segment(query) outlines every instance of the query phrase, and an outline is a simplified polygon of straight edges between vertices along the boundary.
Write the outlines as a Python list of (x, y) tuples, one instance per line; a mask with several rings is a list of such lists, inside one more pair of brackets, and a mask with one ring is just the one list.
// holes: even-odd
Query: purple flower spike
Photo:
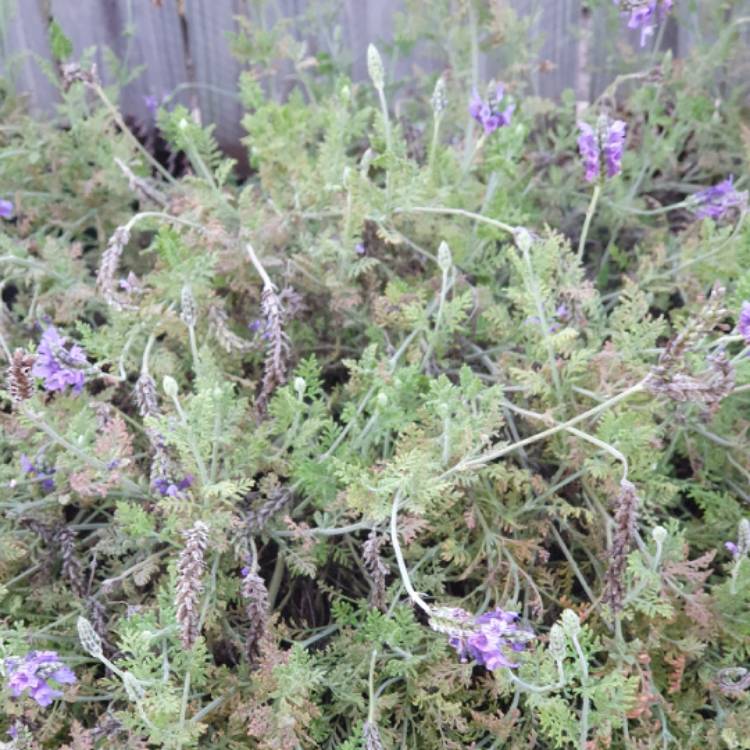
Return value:
[(737, 326), (738, 333), (744, 337), (746, 345), (750, 346), (750, 301), (743, 302)]
[(6, 659), (5, 664), (8, 680), (7, 684), (12, 696), (18, 698), (25, 692), (42, 707), (47, 707), (56, 699), (62, 696), (62, 692), (52, 685), (50, 681), (60, 685), (67, 684), (73, 684), (77, 681), (74, 673), (60, 661), (58, 654), (53, 651), (31, 651), (21, 660), (13, 658)]
[(88, 365), (85, 352), (80, 346), (74, 344), (69, 348), (65, 348), (66, 340), (54, 326), (49, 326), (45, 331), (40, 342), (37, 353), (37, 358), (32, 369), (32, 375), (44, 379), (44, 387), (48, 392), (61, 391), (70, 385), (77, 394), (81, 391), (85, 383), (85, 369)]
[(190, 487), (193, 483), (194, 479), (192, 475), (186, 475), (183, 479), (176, 482), (171, 480), (166, 477), (160, 477), (154, 480), (152, 485), (162, 496), (177, 497), (182, 495), (182, 491)]
[(713, 186), (693, 194), (692, 199), (697, 206), (692, 210), (698, 219), (710, 218), (718, 220), (735, 211), (741, 212), (746, 210), (748, 202), (748, 192), (735, 190), (733, 183), (733, 175), (725, 180)]
[(505, 611), (499, 608), (476, 617), (458, 608), (439, 608), (434, 611), (430, 623), (433, 629), (449, 635), (449, 643), (456, 651), (463, 662), (472, 659), (478, 664), (492, 671), (501, 668), (515, 668), (519, 665), (506, 656), (506, 651), (520, 652), (524, 650), (528, 641), (534, 638), (533, 633), (518, 626), (518, 614)]
[(14, 213), (14, 205), (10, 200), (0, 199), (0, 218), (8, 220), (12, 218)]
[(624, 149), (627, 126), (625, 122), (620, 120), (611, 120), (603, 114), (595, 127), (585, 122), (578, 122), (579, 134), (577, 142), (579, 150), (583, 163), (586, 180), (590, 182), (605, 178), (611, 178), (620, 173), (622, 166), (621, 162)]
[(654, 32), (655, 25), (663, 21), (673, 6), (673, 0), (614, 0), (615, 4), (621, 6), (624, 13), (628, 15), (628, 29), (641, 29), (640, 43), (641, 47), (645, 46), (646, 41)]
[(512, 115), (515, 109), (515, 103), (509, 100), (506, 103), (504, 109), (500, 109), (506, 97), (503, 84), (498, 84), (492, 97), (487, 100), (483, 100), (476, 90), (473, 91), (469, 106), (469, 114), (483, 127), (485, 134), (489, 135), (496, 130), (510, 124)]

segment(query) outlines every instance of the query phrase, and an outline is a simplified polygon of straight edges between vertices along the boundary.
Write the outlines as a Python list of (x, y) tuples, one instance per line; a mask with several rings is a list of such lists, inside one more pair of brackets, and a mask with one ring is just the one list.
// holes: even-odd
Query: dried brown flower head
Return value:
[(258, 645), (264, 634), (268, 623), (269, 611), (268, 591), (264, 581), (252, 566), (245, 570), (241, 590), (242, 595), (245, 602), (245, 609), (249, 623), (247, 638), (247, 653), (251, 659), (257, 656)]
[(7, 372), (7, 386), (10, 396), (14, 403), (19, 403), (28, 399), (33, 395), (34, 390), (34, 386), (31, 374), (31, 370), (35, 360), (34, 356), (21, 349), (16, 349), (12, 357), (10, 365)]
[(203, 589), (202, 579), (205, 567), (204, 557), (208, 542), (208, 526), (200, 521), (196, 521), (192, 528), (184, 532), (185, 545), (178, 561), (178, 577), (175, 600), (177, 620), (181, 628), (181, 638), (184, 648), (188, 649), (192, 648), (199, 634), (200, 622), (199, 600)]
[(385, 598), (385, 578), (388, 573), (388, 569), (380, 556), (380, 549), (384, 542), (384, 537), (380, 536), (372, 529), (363, 547), (363, 557), (366, 568), (372, 579), (371, 606), (385, 612), (386, 607)]
[(622, 609), (624, 598), (624, 576), (628, 553), (632, 546), (636, 529), (639, 500), (634, 485), (624, 478), (621, 483), (621, 489), (616, 501), (615, 528), (609, 562), (609, 566), (605, 575), (605, 588), (603, 600), (608, 603), (615, 614), (619, 613)]

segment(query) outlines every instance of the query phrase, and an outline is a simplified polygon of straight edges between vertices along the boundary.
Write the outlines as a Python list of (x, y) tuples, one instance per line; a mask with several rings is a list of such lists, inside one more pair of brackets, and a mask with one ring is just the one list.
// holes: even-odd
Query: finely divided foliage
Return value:
[[(228, 159), (182, 89), (147, 96), (148, 123), (124, 119), (115, 102), (131, 74), (109, 53), (104, 71), (72, 58), (62, 27), (52, 24), (61, 102), (52, 122), (28, 114), (9, 82), (0, 86), (0, 358), (0, 486), (0, 746), (22, 749), (425, 750), (471, 748), (744, 748), (750, 735), (750, 456), (747, 437), (750, 396), (749, 61), (738, 1), (698, 4), (657, 0), (602, 0), (589, 8), (612, 34), (611, 59), (627, 47), (627, 28), (644, 51), (621, 62), (617, 77), (593, 102), (538, 97), (547, 66), (528, 42), (531, 18), (486, 0), (405, 0), (392, 45), (342, 51), (334, 28), (341, 3), (311, 3), (303, 15), (272, 25), (260, 2), (230, 41), (244, 68), (239, 83), (245, 159)], [(688, 23), (696, 50), (679, 62), (659, 51), (670, 27)], [(399, 56), (424, 49), (437, 72), (394, 81)], [(480, 79), (481, 51), (506, 63)], [(368, 80), (351, 80), (350, 56), (367, 63)], [(316, 51), (299, 40), (314, 37), (331, 42)]]

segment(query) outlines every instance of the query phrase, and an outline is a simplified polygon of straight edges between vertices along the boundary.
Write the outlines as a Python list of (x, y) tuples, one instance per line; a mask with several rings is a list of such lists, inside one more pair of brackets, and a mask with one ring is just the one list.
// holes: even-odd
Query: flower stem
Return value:
[(596, 209), (601, 190), (601, 186), (598, 182), (594, 188), (587, 211), (579, 242), (577, 257), (579, 261), (582, 261), (583, 259), (587, 237), (591, 222)]
[(481, 466), (520, 448), (556, 434), (592, 417), (643, 390), (648, 380), (648, 376), (619, 394), (576, 416), (567, 421), (511, 444), (491, 451), (472, 459), (463, 459), (440, 477), (441, 479), (455, 472)]
[(401, 492), (399, 489), (394, 496), (391, 512), (390, 527), (391, 540), (402, 581), (405, 588), (409, 596), (416, 605), (429, 615), (431, 614), (431, 610), (429, 606), (416, 591), (413, 587), (403, 556), (398, 538), (397, 520), (400, 501), (401, 499)]

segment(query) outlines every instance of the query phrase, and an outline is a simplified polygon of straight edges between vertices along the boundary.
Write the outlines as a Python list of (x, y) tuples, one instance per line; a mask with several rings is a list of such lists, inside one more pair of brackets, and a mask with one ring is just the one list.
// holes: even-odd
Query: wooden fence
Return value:
[[(350, 51), (354, 79), (365, 77), (365, 51), (370, 41), (387, 45), (394, 33), (394, 14), (403, 6), (403, 0), (277, 0), (263, 4), (258, 0), (0, 0), (0, 69), (10, 76), (19, 90), (27, 92), (35, 109), (50, 111), (56, 100), (56, 89), (44, 74), (38, 60), (50, 60), (49, 23), (53, 17), (73, 44), (75, 60), (93, 46), (101, 63), (104, 48), (109, 48), (129, 66), (143, 66), (143, 73), (123, 90), (121, 105), (125, 113), (148, 123), (149, 116), (144, 97), (162, 95), (191, 85), (204, 122), (216, 122), (218, 139), (225, 145), (233, 143), (243, 134), (240, 126), (241, 108), (234, 93), (241, 65), (231, 54), (227, 33), (238, 29), (237, 19), (264, 5), (272, 16), (296, 17), (305, 11), (334, 8), (328, 39), (311, 39), (311, 50), (324, 49), (339, 27), (343, 46)], [(636, 34), (612, 25), (612, 11), (609, 0), (489, 0), (498, 8), (505, 6), (529, 20), (529, 41), (538, 47), (541, 65), (531, 78), (536, 93), (553, 97), (570, 87), (580, 101), (593, 98), (610, 81), (623, 56), (641, 56)], [(678, 0), (680, 23), (670, 18), (660, 42), (662, 47), (680, 57), (699, 37), (701, 17), (692, 0)], [(488, 78), (499, 73), (497, 59), (491, 52), (479, 58), (480, 78)], [(414, 67), (414, 59), (399, 59), (394, 62), (394, 70), (402, 75)], [(741, 0), (734, 9), (750, 14), (750, 0)], [(700, 0), (699, 5), (717, 7), (720, 0)]]

